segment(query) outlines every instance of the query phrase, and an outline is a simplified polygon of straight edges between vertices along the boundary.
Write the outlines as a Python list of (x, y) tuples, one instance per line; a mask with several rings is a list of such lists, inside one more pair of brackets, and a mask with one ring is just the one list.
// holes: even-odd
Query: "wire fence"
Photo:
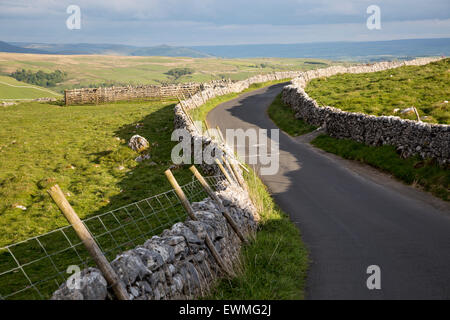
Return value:
[[(72, 265), (76, 265), (83, 269), (90, 266), (95, 266), (83, 244), (77, 236), (71, 225), (1, 248), (0, 249), (0, 299), (48, 299), (57, 288), (70, 276), (67, 272), (67, 268)], [(169, 191), (153, 196), (108, 212), (84, 219), (83, 222), (109, 261), (113, 260), (117, 254), (143, 244), (146, 240), (170, 227), (175, 223), (186, 220), (186, 214), (173, 189)], [(208, 196), (198, 181), (194, 180), (189, 183), (181, 186), (190, 202), (200, 201)], [(223, 176), (219, 175), (205, 178), (212, 188), (216, 189)]]

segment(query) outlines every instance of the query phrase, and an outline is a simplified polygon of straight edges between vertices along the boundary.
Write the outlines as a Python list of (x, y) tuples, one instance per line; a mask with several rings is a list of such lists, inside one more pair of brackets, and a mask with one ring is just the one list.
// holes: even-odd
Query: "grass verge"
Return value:
[(281, 129), (287, 133), (292, 136), (298, 136), (312, 131), (317, 128), (308, 124), (304, 121), (300, 119), (295, 118), (295, 114), (293, 110), (288, 106), (284, 104), (281, 98), (281, 94), (279, 94), (273, 102), (268, 109), (268, 115), (277, 126)]
[(392, 175), (396, 178), (410, 185), (417, 185), (430, 192), (434, 195), (446, 201), (449, 201), (450, 188), (450, 172), (449, 168), (443, 168), (434, 162), (429, 160), (423, 160), (417, 157), (412, 157), (404, 159), (399, 156), (393, 146), (370, 146), (350, 140), (333, 138), (326, 135), (320, 135), (311, 142), (313, 145), (326, 151), (340, 156), (346, 159), (359, 161), (370, 165)]
[(242, 271), (238, 276), (230, 280), (221, 280), (208, 298), (216, 299), (269, 300), (304, 299), (305, 278), (308, 266), (308, 253), (301, 239), (298, 229), (290, 220), (288, 216), (277, 207), (267, 189), (252, 169), (249, 173), (243, 174), (248, 184), (250, 197), (257, 208), (261, 218), (259, 228), (255, 239), (241, 249), (241, 257)]

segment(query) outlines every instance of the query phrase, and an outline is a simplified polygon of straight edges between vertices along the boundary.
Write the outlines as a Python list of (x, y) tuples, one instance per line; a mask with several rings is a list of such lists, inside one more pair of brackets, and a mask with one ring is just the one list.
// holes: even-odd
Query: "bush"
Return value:
[(50, 73), (46, 73), (40, 70), (35, 73), (29, 70), (21, 69), (23, 70), (18, 70), (10, 74), (10, 76), (16, 79), (16, 80), (36, 85), (44, 87), (53, 87), (57, 84), (63, 81), (67, 77), (67, 73), (59, 70)]
[(165, 73), (175, 78), (173, 79), (176, 80), (185, 75), (193, 74), (194, 72), (194, 70), (190, 68), (175, 68), (170, 70)]

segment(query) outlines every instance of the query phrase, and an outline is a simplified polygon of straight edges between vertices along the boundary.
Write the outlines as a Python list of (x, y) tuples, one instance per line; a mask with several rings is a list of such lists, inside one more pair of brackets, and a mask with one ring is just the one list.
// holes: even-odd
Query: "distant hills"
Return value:
[(292, 58), (314, 58), (336, 60), (348, 60), (371, 61), (395, 59), (400, 58), (404, 59), (422, 56), (446, 56), (450, 55), (450, 38), (440, 38), (436, 39), (417, 39), (367, 42), (334, 42), (291, 44), (270, 44), (248, 45), (205, 46), (196, 46), (191, 48), (215, 56), (227, 58), (275, 57)]
[(44, 54), (49, 53), (44, 51), (34, 49), (17, 46), (1, 41), (0, 42), (0, 52), (4, 52), (21, 53), (29, 53)]
[[(12, 47), (21, 48), (20, 50), (28, 50), (39, 51), (53, 54), (72, 55), (89, 55), (93, 54), (106, 55), (141, 56), (157, 56), (180, 57), (193, 57), (195, 58), (210, 57), (210, 55), (204, 53), (191, 48), (183, 47), (179, 47), (164, 45), (149, 47), (141, 47), (125, 45), (109, 44), (89, 44), (85, 43), (75, 44), (52, 44), (36, 43), (14, 42), (10, 44)], [(6, 51), (9, 52), (25, 52), (23, 51)], [(28, 52), (31, 53), (39, 53), (37, 52)]]
[(51, 44), (16, 42), (8, 43), (0, 41), (0, 52), (37, 53), (72, 55), (90, 54), (136, 56), (157, 56), (202, 58), (207, 57), (238, 58), (263, 58), (268, 57), (291, 58), (317, 58), (335, 60), (372, 61), (396, 59), (406, 59), (421, 56), (450, 56), (450, 38), (439, 38), (437, 39), (421, 39), (363, 42), (339, 42), (317, 43), (287, 44), (226, 45), (220, 46), (203, 46), (179, 47), (166, 45), (146, 47), (110, 44)]

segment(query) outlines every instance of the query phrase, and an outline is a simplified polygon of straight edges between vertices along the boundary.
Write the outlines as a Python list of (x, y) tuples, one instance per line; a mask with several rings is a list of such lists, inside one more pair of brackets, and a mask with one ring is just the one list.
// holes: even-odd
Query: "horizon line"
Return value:
[(229, 44), (221, 44), (199, 45), (174, 45), (162, 44), (143, 46), (139, 46), (127, 44), (118, 43), (80, 42), (69, 42), (65, 43), (47, 42), (23, 41), (6, 41), (0, 40), (6, 43), (11, 44), (25, 43), (32, 44), (65, 45), (109, 45), (124, 46), (140, 48), (160, 47), (164, 46), (171, 47), (182, 47), (186, 48), (205, 47), (216, 47), (239, 46), (248, 46), (271, 45), (290, 45), (311, 44), (346, 43), (368, 43), (391, 42), (397, 41), (420, 40), (428, 40), (449, 39), (450, 41), (450, 36), (446, 37), (440, 37), (418, 38), (404, 38), (384, 40), (364, 41), (351, 41), (351, 40), (333, 41), (302, 42), (282, 43), (251, 43)]

